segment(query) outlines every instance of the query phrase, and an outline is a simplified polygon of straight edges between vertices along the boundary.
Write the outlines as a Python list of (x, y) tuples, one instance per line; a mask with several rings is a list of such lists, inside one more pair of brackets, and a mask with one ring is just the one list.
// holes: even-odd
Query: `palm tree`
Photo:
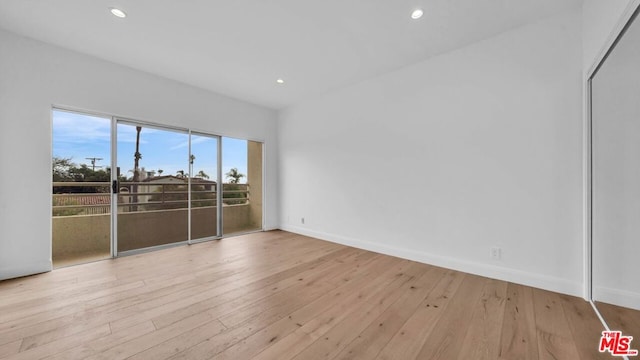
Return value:
[(196, 177), (202, 178), (204, 179), (208, 179), (210, 178), (208, 174), (207, 174), (202, 170), (201, 170), (197, 173)]
[(185, 175), (189, 176), (187, 177), (192, 177), (194, 173), (193, 166), (196, 157), (194, 156), (196, 155), (190, 154), (189, 157), (189, 173)]
[(136, 130), (136, 147), (134, 155), (134, 168), (133, 181), (135, 182), (139, 181), (139, 160), (140, 160), (142, 156), (140, 152), (139, 151), (140, 138), (140, 134), (142, 127), (137, 125)]
[[(139, 153), (140, 134), (142, 127), (140, 126), (136, 126), (136, 147), (134, 155), (134, 171), (132, 180), (134, 184), (133, 183), (132, 189), (134, 194), (133, 199), (133, 203), (136, 204), (138, 200), (138, 196), (136, 195), (138, 191), (138, 185), (136, 184), (140, 179), (139, 161), (142, 156), (140, 152)], [(132, 209), (133, 211), (137, 211), (137, 205), (134, 205)]]
[(162, 169), (158, 169), (157, 171), (160, 177), (162, 175), (163, 171)]
[(244, 177), (245, 177), (245, 175), (241, 173), (239, 173), (237, 168), (231, 168), (230, 171), (225, 174), (226, 177), (231, 179), (229, 182), (229, 183), (234, 184), (238, 184), (241, 178)]
[(183, 178), (185, 177), (185, 173), (184, 170), (180, 170), (176, 172), (177, 176), (178, 177)]

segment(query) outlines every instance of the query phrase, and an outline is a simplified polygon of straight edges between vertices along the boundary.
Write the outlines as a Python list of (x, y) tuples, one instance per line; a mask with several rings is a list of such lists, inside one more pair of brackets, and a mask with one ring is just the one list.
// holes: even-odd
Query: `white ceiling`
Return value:
[[(229, 0), (0, 0), (0, 27), (16, 33), (250, 102), (278, 109), (317, 95), (396, 69), (495, 35), (510, 29), (580, 6), (582, 0)], [(126, 19), (119, 19), (110, 14), (108, 7), (119, 7), (129, 15)], [(421, 20), (410, 20), (411, 9), (422, 7), (426, 13)], [(283, 85), (276, 84), (276, 79), (281, 77), (287, 82)]]

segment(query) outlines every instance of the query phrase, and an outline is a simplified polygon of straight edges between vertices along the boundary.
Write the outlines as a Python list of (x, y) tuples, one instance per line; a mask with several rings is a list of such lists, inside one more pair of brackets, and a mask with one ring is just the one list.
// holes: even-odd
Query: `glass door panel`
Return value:
[(228, 138), (222, 138), (223, 172), (224, 177), (222, 206), (223, 212), (223, 233), (228, 234), (260, 230), (262, 229), (262, 158), (262, 143), (253, 141)]
[(118, 184), (117, 207), (117, 251), (122, 252), (169, 244), (188, 240), (188, 223), (189, 139), (188, 133), (124, 122), (117, 122), (117, 172)]
[(191, 207), (191, 228), (190, 239), (195, 240), (202, 240), (210, 238), (215, 238), (220, 236), (218, 225), (218, 213), (217, 209), (218, 203), (218, 195), (217, 186), (219, 182), (218, 177), (218, 145), (219, 139), (215, 136), (192, 133), (191, 138), (190, 173), (193, 174), (190, 179), (191, 193), (190, 197)]
[(54, 109), (52, 113), (53, 144), (52, 173), (52, 259), (54, 268), (108, 258), (111, 256), (111, 220), (110, 153), (111, 119), (102, 117)]

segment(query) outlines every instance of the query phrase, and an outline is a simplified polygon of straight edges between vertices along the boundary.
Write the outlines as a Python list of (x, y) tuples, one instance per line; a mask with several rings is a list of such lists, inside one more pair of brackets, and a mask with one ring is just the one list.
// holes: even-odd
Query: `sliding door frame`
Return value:
[[(266, 205), (266, 178), (267, 170), (266, 163), (267, 145), (263, 139), (253, 138), (241, 138), (234, 136), (229, 136), (222, 133), (214, 133), (202, 130), (140, 120), (62, 104), (52, 104), (51, 111), (58, 110), (106, 118), (111, 120), (110, 139), (111, 147), (110, 151), (111, 159), (111, 181), (112, 185), (111, 198), (111, 215), (110, 228), (111, 258), (116, 258), (122, 256), (133, 255), (137, 253), (146, 252), (161, 248), (197, 243), (265, 231)], [(136, 126), (142, 126), (155, 129), (181, 132), (188, 134), (189, 148), (189, 157), (191, 153), (191, 134), (211, 137), (217, 139), (217, 163), (216, 184), (217, 232), (216, 236), (195, 239), (191, 239), (191, 196), (189, 191), (188, 211), (189, 220), (188, 239), (184, 241), (140, 249), (119, 252), (117, 238), (118, 221), (117, 216), (118, 208), (117, 203), (118, 193), (114, 192), (113, 185), (117, 178), (117, 127), (119, 123)], [(262, 147), (262, 172), (261, 177), (263, 190), (262, 195), (262, 216), (260, 229), (252, 230), (225, 235), (223, 225), (223, 182), (222, 159), (222, 140), (226, 137), (261, 143)], [(189, 190), (191, 184), (189, 179)], [(189, 164), (189, 158), (186, 163)]]
[[(188, 195), (189, 199), (189, 220), (188, 243), (193, 244), (208, 241), (221, 239), (223, 235), (222, 222), (222, 171), (222, 159), (221, 148), (222, 136), (195, 130), (189, 130), (189, 160), (191, 157), (191, 147), (192, 135), (207, 137), (216, 139), (216, 235), (196, 239), (192, 239), (191, 205), (191, 175), (189, 178), (189, 191)], [(192, 176), (193, 168), (191, 163), (189, 163), (190, 167), (189, 171)]]
[[(99, 112), (65, 105), (51, 104), (50, 115), (51, 136), (50, 141), (52, 151), (51, 156), (54, 157), (53, 151), (54, 135), (53, 131), (54, 121), (54, 111), (63, 112), (85, 116), (100, 118), (110, 122), (110, 155), (112, 155), (112, 145), (113, 137), (112, 139), (113, 125), (113, 116), (111, 115)], [(113, 196), (109, 196), (111, 201), (109, 208), (110, 221), (109, 226), (109, 242), (110, 248), (109, 255), (112, 259), (114, 253), (113, 242)], [(53, 263), (53, 241), (54, 237), (53, 230), (53, 216), (50, 223), (50, 246), (50, 257)], [(108, 258), (92, 260), (88, 261), (89, 262), (100, 261)], [(75, 264), (71, 264), (71, 266), (84, 263), (84, 262)]]
[[(111, 118), (111, 170), (111, 182), (112, 186), (111, 191), (111, 257), (115, 259), (118, 255), (117, 228), (118, 219), (117, 221), (118, 207), (118, 197), (119, 191), (115, 188), (118, 184), (117, 163), (117, 118), (113, 116)], [(117, 167), (113, 167), (115, 163)]]
[[(125, 256), (148, 252), (156, 250), (178, 246), (186, 244), (191, 244), (190, 239), (191, 223), (190, 225), (191, 210), (190, 195), (191, 173), (189, 175), (187, 187), (188, 191), (187, 210), (188, 223), (187, 234), (187, 239), (175, 242), (136, 249), (118, 252), (118, 219), (118, 200), (119, 190), (117, 194), (112, 188), (112, 241), (113, 257)], [(112, 161), (111, 165), (112, 169), (117, 169), (118, 160), (117, 155), (117, 126), (120, 124), (132, 126), (139, 126), (151, 129), (166, 131), (170, 131), (187, 135), (189, 149), (187, 158), (185, 160), (190, 169), (190, 157), (191, 153), (190, 144), (190, 137), (191, 131), (187, 128), (163, 125), (121, 117), (112, 116)], [(119, 184), (117, 170), (112, 170), (111, 173), (112, 184)]]
[(583, 125), (583, 191), (584, 247), (584, 291), (583, 296), (585, 300), (589, 301), (605, 327), (607, 326), (595, 305), (593, 297), (593, 204), (593, 129), (592, 102), (592, 82), (598, 71), (640, 11), (640, 0), (631, 0), (622, 14), (606, 42), (596, 57), (593, 64), (585, 73), (583, 91), (584, 108)]

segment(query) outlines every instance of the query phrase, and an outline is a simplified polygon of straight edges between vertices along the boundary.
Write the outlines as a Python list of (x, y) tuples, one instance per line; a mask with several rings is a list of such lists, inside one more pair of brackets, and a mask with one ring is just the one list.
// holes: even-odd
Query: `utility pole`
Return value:
[(92, 170), (94, 172), (96, 167), (100, 168), (103, 166), (96, 166), (96, 161), (104, 160), (102, 159), (104, 158), (92, 157), (88, 157), (85, 159), (90, 160), (91, 160)]

